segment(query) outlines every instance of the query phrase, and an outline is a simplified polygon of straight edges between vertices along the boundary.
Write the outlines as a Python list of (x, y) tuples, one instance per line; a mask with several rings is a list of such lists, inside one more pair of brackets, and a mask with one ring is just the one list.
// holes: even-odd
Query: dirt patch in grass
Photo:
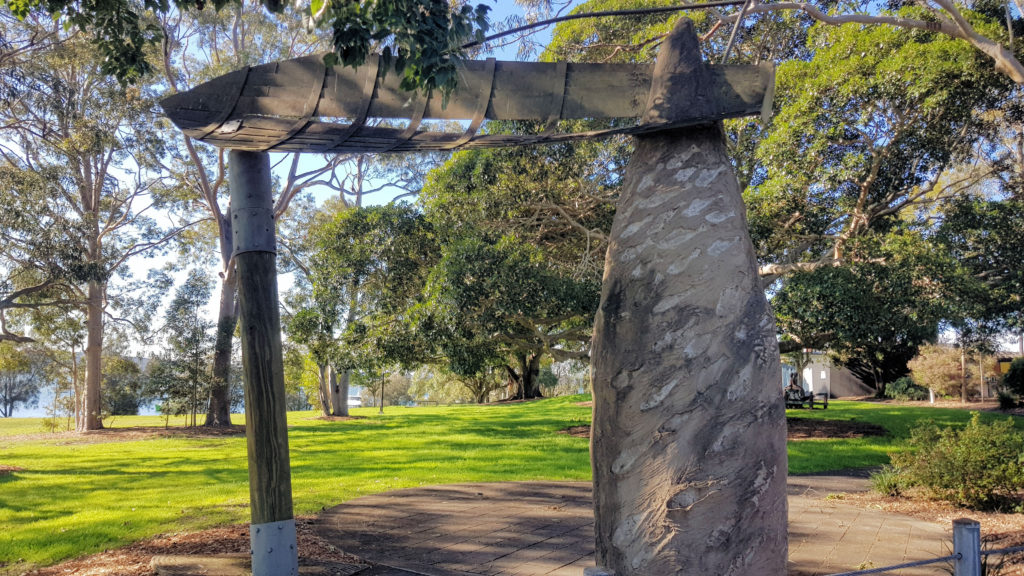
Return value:
[[(185, 555), (250, 554), (249, 525), (232, 525), (198, 532), (167, 534), (116, 549), (58, 564), (26, 573), (35, 576), (94, 576), (105, 575), (132, 576), (149, 576), (153, 574), (150, 562), (155, 555)], [(312, 527), (313, 517), (301, 517), (296, 520), (300, 566), (308, 565), (322, 567), (317, 573), (326, 576), (352, 573), (340, 567), (331, 571), (332, 565), (367, 564), (360, 559), (345, 553), (316, 534)]]
[(309, 419), (311, 420), (326, 421), (333, 422), (338, 421), (342, 421), (359, 420), (367, 418), (363, 416), (326, 416), (320, 415)]
[[(811, 419), (787, 417), (788, 440), (826, 439), (839, 438), (849, 439), (870, 436), (885, 436), (888, 432), (882, 427), (874, 424), (852, 421)], [(559, 433), (582, 438), (590, 438), (590, 425), (576, 425), (559, 431)]]
[(574, 437), (586, 438), (590, 437), (591, 425), (579, 425), (577, 426), (572, 426), (566, 429), (558, 431), (560, 432), (558, 433), (567, 434)]
[(9, 475), (14, 472), (24, 471), (24, 469), (19, 467), (1, 464), (0, 465), (0, 477)]
[(883, 436), (887, 435), (886, 429), (879, 425), (863, 422), (840, 420), (829, 420), (787, 417), (787, 440), (828, 439), (843, 438), (841, 439), (860, 438), (870, 436)]
[(245, 435), (245, 425), (233, 425), (222, 427), (208, 427), (204, 426), (188, 427), (172, 427), (150, 426), (112, 428), (83, 432), (70, 432), (42, 433), (5, 437), (0, 440), (6, 443), (10, 442), (44, 440), (55, 440), (60, 444), (92, 444), (96, 443), (130, 441), (164, 437), (209, 438), (234, 437)]

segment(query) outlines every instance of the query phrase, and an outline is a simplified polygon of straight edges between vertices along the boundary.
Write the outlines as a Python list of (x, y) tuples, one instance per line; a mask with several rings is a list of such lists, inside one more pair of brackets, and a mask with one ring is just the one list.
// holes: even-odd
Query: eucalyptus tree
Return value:
[[(113, 281), (129, 276), (127, 262), (160, 249), (190, 223), (180, 222), (165, 230), (147, 215), (154, 203), (151, 194), (159, 176), (152, 160), (161, 153), (161, 141), (152, 127), (153, 92), (141, 84), (127, 90), (103, 72), (102, 62), (86, 39), (64, 32), (61, 41), (16, 61), (23, 82), (13, 88), (15, 96), (6, 100), (0, 110), (5, 136), (0, 145), (1, 164), (9, 180), (31, 184), (4, 192), (36, 207), (45, 228), (41, 244), (59, 250), (53, 265), (68, 264), (58, 274), (62, 289), (61, 304), (82, 307), (86, 313), (87, 338), (85, 344), (86, 375), (77, 428), (84, 431), (101, 427), (100, 414), (101, 360), (105, 315), (111, 311), (116, 292), (110, 290)], [(51, 24), (28, 18), (22, 22), (5, 24), (49, 33)], [(25, 246), (40, 245), (40, 237), (27, 234), (19, 239)], [(36, 268), (52, 271), (49, 261)]]
[[(160, 70), (171, 92), (176, 92), (237, 68), (324, 51), (328, 47), (323, 39), (308, 31), (300, 18), (289, 8), (279, 15), (267, 15), (259, 2), (238, 2), (219, 10), (211, 6), (200, 10), (173, 12), (160, 17), (163, 38), (160, 55)], [(203, 246), (215, 245), (216, 265), (219, 271), (217, 342), (213, 358), (213, 377), (205, 423), (208, 427), (231, 425), (229, 391), (232, 342), (237, 322), (237, 278), (232, 258), (231, 209), (227, 187), (227, 167), (225, 151), (211, 149), (167, 125), (165, 140), (170, 144), (163, 165), (174, 177), (176, 185), (165, 190), (164, 198), (204, 222), (183, 236), (182, 255), (195, 261), (210, 253)], [(275, 219), (281, 221), (293, 199), (304, 191), (319, 184), (329, 184), (338, 178), (334, 174), (343, 158), (318, 158), (315, 162), (301, 162), (298, 153), (279, 158), (280, 170), (284, 175), (274, 207)]]

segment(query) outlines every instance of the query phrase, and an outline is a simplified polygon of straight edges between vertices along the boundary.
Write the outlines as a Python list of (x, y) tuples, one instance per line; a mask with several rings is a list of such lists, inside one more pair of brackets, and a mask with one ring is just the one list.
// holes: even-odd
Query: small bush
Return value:
[(1003, 378), (1004, 385), (1017, 395), (1024, 396), (1024, 358), (1018, 358), (1013, 360), (1008, 371)]
[(873, 489), (877, 492), (883, 495), (893, 497), (898, 497), (902, 496), (908, 487), (908, 482), (904, 476), (899, 470), (890, 466), (884, 466), (882, 469), (870, 476), (870, 481)]
[(885, 396), (892, 399), (904, 401), (918, 401), (928, 399), (929, 395), (927, 389), (914, 383), (913, 379), (909, 377), (902, 377), (886, 385), (885, 390)]
[(998, 395), (999, 409), (1005, 411), (1011, 410), (1017, 407), (1018, 401), (1015, 395), (1005, 390), (999, 390)]
[(979, 414), (974, 413), (970, 422), (964, 429), (940, 428), (933, 423), (927, 423), (912, 430), (909, 442), (910, 451), (893, 455), (893, 462), (908, 483), (925, 488), (934, 496), (960, 506), (975, 509), (999, 509), (1011, 504), (1024, 488), (1024, 436), (1014, 430), (1012, 419), (988, 424), (981, 424)]

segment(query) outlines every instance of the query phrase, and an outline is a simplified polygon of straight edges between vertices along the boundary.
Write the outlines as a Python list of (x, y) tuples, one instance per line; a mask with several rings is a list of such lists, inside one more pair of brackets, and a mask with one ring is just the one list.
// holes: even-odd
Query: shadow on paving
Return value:
[[(594, 564), (594, 523), (590, 483), (530, 482), (506, 482), (422, 487), (369, 496), (347, 502), (322, 513), (315, 526), (316, 533), (340, 549), (378, 565), (379, 576), (402, 576), (409, 573), (432, 576), (582, 576), (584, 568)], [(831, 497), (834, 493), (867, 490), (867, 482), (864, 478), (832, 476), (798, 476), (789, 478), (790, 575), (827, 574), (939, 557), (947, 553), (950, 537), (945, 526), (878, 510), (862, 510)], [(905, 576), (943, 575), (942, 564), (899, 572)]]

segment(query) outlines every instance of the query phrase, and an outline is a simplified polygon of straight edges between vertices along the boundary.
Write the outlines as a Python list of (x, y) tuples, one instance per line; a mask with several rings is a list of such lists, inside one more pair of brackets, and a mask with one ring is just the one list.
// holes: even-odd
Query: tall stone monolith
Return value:
[[(786, 574), (787, 536), (785, 423), (779, 357), (774, 325), (760, 281), (738, 182), (727, 155), (721, 126), (714, 124), (637, 136), (610, 238), (601, 303), (596, 321), (592, 355), (594, 410), (592, 444), (598, 571), (618, 576), (727, 575), (779, 575)], [(703, 66), (692, 30), (685, 20), (665, 43), (655, 71), (655, 84), (670, 71)], [(675, 101), (706, 101), (715, 95), (701, 94), (700, 82), (671, 86), (664, 82), (651, 94), (650, 115), (671, 120)]]

